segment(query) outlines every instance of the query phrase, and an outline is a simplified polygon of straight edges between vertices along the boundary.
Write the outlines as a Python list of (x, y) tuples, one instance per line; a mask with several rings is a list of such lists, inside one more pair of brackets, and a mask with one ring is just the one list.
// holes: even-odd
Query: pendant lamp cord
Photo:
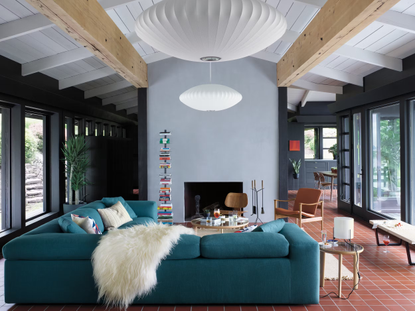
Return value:
[(211, 62), (209, 63), (210, 67), (210, 82), (211, 84), (212, 76), (212, 65), (211, 67), (212, 63)]

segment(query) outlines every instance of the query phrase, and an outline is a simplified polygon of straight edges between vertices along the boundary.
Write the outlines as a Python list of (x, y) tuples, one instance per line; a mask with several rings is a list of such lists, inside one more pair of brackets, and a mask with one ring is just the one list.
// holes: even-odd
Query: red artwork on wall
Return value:
[(289, 151), (300, 151), (300, 141), (298, 140), (290, 140), (289, 143)]

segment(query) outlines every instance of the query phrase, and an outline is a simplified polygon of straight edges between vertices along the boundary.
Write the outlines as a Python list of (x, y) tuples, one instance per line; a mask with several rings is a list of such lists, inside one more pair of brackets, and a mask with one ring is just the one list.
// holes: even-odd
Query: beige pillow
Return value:
[(117, 203), (110, 207), (103, 209), (98, 209), (98, 211), (103, 221), (105, 229), (108, 230), (114, 229), (128, 222), (132, 221), (132, 219), (129, 215), (127, 211), (124, 207), (120, 201), (117, 202)]

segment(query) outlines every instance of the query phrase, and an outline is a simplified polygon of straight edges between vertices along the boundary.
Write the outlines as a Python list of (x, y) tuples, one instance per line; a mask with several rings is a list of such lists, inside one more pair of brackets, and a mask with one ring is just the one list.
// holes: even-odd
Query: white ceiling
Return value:
[[(86, 97), (95, 95), (105, 100), (104, 104), (115, 103), (118, 109), (126, 109), (128, 113), (136, 113), (136, 102), (133, 98), (134, 87), (110, 69), (101, 61), (90, 53), (63, 31), (51, 23), (23, 0), (0, 0), (0, 55), (22, 64), (24, 75), (39, 71), (59, 81), (61, 88), (74, 86), (84, 91)], [(391, 10), (352, 39), (344, 46), (299, 80), (289, 92), (289, 104), (298, 105), (304, 98), (308, 101), (331, 101), (346, 83), (361, 84), (364, 76), (385, 67), (399, 70), (402, 66), (402, 59), (415, 53), (415, 0), (402, 0)], [(275, 63), (278, 61), (318, 12), (326, 0), (261, 0), (275, 7), (286, 16), (289, 31), (279, 40), (263, 51), (253, 56)], [(140, 40), (134, 33), (134, 21), (141, 12), (161, 0), (98, 0), (110, 16), (148, 64), (168, 57)]]

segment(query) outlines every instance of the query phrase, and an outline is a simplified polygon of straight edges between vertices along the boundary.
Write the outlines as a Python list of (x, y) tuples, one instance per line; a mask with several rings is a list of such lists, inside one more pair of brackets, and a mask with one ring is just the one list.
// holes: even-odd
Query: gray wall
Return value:
[[(287, 179), (288, 185), (288, 190), (297, 190), (301, 188), (305, 187), (306, 171), (305, 173), (304, 142), (304, 131), (305, 127), (303, 123), (288, 122), (288, 141), (293, 140), (300, 140), (300, 151), (288, 151), (288, 158), (296, 161), (301, 160), (300, 173), (300, 179), (294, 179), (293, 175), (294, 171), (291, 162), (288, 162), (288, 175)], [(289, 146), (286, 147), (289, 149)]]
[(175, 222), (184, 222), (184, 182), (211, 181), (242, 181), (244, 190), (249, 196), (248, 208), (251, 213), (251, 196), (250, 183), (252, 179), (263, 180), (266, 188), (264, 199), (265, 215), (261, 215), (262, 220), (273, 220), (273, 200), (277, 198), (278, 176), (278, 108), (278, 94), (275, 64), (252, 58), (223, 63), (212, 64), (212, 82), (226, 85), (240, 92), (244, 98), (239, 104), (227, 110), (216, 112), (201, 112), (188, 107), (179, 101), (180, 94), (191, 87), (209, 82), (209, 65), (205, 63), (195, 63), (171, 58), (148, 65), (149, 80), (148, 97), (148, 199), (158, 201), (159, 175), (162, 171), (159, 167), (158, 152), (160, 148), (159, 139), (159, 132), (166, 129), (172, 132), (171, 145), (172, 167), (170, 171), (173, 179), (172, 198)]

